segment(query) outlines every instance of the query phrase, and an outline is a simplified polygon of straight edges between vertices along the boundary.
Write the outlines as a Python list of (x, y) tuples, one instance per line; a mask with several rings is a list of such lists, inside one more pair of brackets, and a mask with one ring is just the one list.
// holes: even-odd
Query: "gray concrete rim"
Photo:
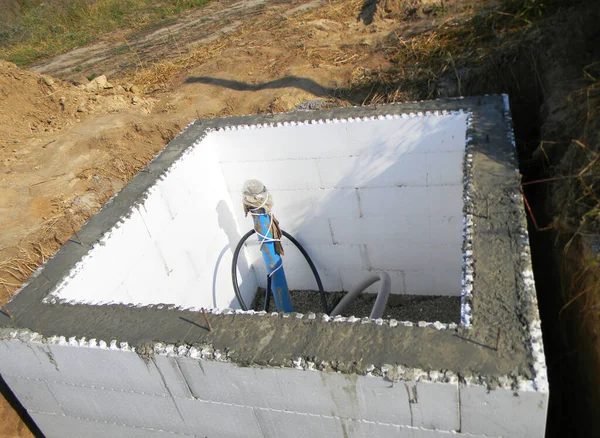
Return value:
[[(5, 307), (12, 313), (12, 320), (0, 312), (0, 328), (28, 329), (46, 336), (84, 337), (108, 340), (116, 339), (137, 347), (155, 341), (177, 344), (209, 345), (227, 353), (230, 360), (242, 366), (287, 366), (298, 357), (335, 364), (337, 369), (343, 372), (365, 374), (369, 365), (395, 364), (427, 370), (449, 370), (462, 375), (475, 375), (492, 384), (504, 376), (532, 379), (534, 374), (529, 324), (539, 319), (534, 297), (525, 286), (522, 273), (530, 268), (530, 259), (522, 257), (522, 246), (528, 246), (525, 216), (518, 189), (519, 181), (514, 147), (509, 134), (512, 130), (502, 95), (364, 107), (343, 108), (202, 120), (197, 120), (167, 145), (161, 153), (94, 216), (44, 266), (34, 273), (23, 288)], [(475, 274), (472, 300), (473, 320), (471, 329), (460, 327), (455, 330), (437, 330), (431, 327), (414, 327), (353, 323), (324, 323), (320, 317), (314, 319), (249, 315), (210, 315), (212, 330), (207, 330), (201, 313), (173, 308), (109, 305), (97, 306), (62, 303), (48, 304), (41, 302), (55, 286), (108, 230), (131, 212), (132, 206), (141, 201), (145, 192), (187, 148), (209, 131), (234, 125), (269, 124), (327, 119), (457, 110), (469, 111), (472, 115), (470, 151), (473, 159), (472, 176), (472, 202), (464, 205), (473, 218), (473, 247)], [(502, 348), (496, 352), (498, 327), (502, 329)]]

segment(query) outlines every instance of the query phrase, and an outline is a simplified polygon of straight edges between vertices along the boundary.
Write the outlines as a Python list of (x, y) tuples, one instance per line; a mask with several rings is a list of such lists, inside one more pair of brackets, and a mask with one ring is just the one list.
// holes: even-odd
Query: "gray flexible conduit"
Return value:
[(367, 288), (378, 281), (381, 281), (378, 294), (370, 315), (370, 319), (377, 319), (382, 317), (390, 294), (391, 286), (391, 279), (388, 273), (382, 271), (365, 279), (357, 286), (344, 296), (344, 297), (331, 312), (330, 316), (334, 316), (341, 315), (354, 300)]

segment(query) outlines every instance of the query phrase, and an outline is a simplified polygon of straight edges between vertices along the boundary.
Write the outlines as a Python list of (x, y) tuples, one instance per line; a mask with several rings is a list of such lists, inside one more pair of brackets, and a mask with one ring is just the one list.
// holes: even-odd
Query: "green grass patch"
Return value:
[(23, 6), (19, 17), (11, 22), (0, 24), (0, 58), (24, 67), (91, 42), (108, 33), (118, 30), (144, 29), (191, 9), (203, 6), (211, 0), (49, 0), (39, 5), (29, 0)]

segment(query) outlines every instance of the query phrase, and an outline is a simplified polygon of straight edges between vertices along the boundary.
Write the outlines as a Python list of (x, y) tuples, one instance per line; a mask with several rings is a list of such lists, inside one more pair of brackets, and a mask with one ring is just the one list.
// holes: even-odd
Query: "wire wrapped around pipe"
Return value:
[[(302, 254), (307, 262), (315, 278), (321, 298), (321, 304), (324, 313), (328, 313), (328, 307), (326, 294), (323, 287), (322, 281), (312, 260), (306, 251), (296, 239), (288, 233), (282, 230), (282, 235), (292, 242)], [(239, 284), (237, 277), (237, 265), (240, 251), (248, 238), (257, 232), (253, 229), (252, 229), (241, 238), (236, 247), (233, 255), (231, 273), (234, 292), (242, 310), (249, 310), (241, 295)]]

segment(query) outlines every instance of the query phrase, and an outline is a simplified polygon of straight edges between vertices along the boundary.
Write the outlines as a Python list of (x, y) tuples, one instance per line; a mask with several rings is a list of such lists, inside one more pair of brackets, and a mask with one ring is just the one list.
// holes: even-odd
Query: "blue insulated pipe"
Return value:
[(270, 214), (260, 214), (265, 210), (261, 209), (257, 213), (253, 213), (252, 216), (254, 223), (254, 228), (257, 232), (258, 238), (261, 243), (261, 251), (266, 267), (267, 274), (271, 279), (271, 289), (274, 299), (277, 311), (282, 312), (292, 312), (292, 305), (284, 270), (282, 257), (276, 252), (271, 229), (271, 224), (272, 218)]
[[(282, 230), (282, 235), (295, 245), (304, 257), (314, 275), (321, 298), (322, 312), (326, 314), (329, 312), (329, 308), (326, 295), (321, 279), (315, 266), (309, 255), (299, 242), (291, 235), (284, 230)], [(256, 229), (252, 228), (239, 241), (234, 251), (231, 268), (231, 273), (232, 283), (236, 297), (240, 305), (243, 310), (250, 310), (242, 298), (237, 277), (237, 270), (238, 258), (244, 244), (252, 235), (256, 233)], [(268, 277), (266, 293), (270, 294), (271, 286), (271, 277)], [(265, 310), (268, 311), (267, 305), (269, 296), (267, 294), (265, 302)]]

